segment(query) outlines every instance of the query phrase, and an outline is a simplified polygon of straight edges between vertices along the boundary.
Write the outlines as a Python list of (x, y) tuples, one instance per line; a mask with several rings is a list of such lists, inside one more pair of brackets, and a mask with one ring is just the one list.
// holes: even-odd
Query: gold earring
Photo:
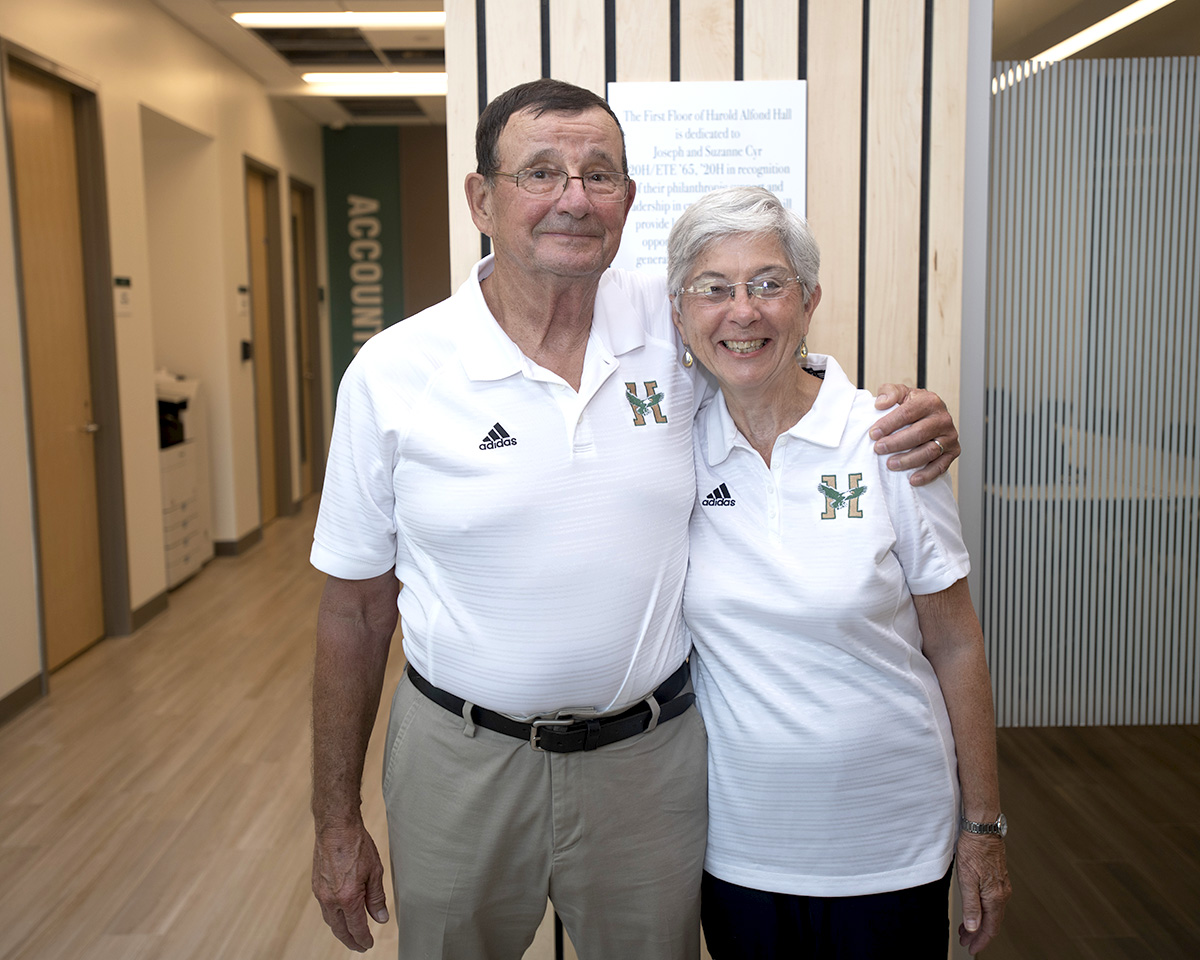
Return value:
[(799, 355), (802, 360), (807, 358), (809, 352), (807, 347), (806, 336), (802, 336), (799, 348)]
[(682, 359), (682, 363), (685, 368), (691, 368), (694, 363), (694, 358), (689, 347), (685, 345)]

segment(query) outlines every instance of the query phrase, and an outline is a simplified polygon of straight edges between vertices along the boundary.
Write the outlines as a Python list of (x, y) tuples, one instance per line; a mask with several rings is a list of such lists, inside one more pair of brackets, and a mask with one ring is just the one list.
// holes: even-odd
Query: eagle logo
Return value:
[(652, 407), (661, 402), (664, 398), (664, 393), (660, 392), (654, 394), (643, 401), (630, 390), (627, 387), (626, 397), (636, 413), (644, 417), (647, 413), (652, 413)]
[(829, 505), (835, 511), (845, 506), (848, 502), (861, 496), (868, 488), (864, 485), (856, 486), (844, 492), (840, 492), (825, 483), (819, 483), (817, 490), (827, 498)]

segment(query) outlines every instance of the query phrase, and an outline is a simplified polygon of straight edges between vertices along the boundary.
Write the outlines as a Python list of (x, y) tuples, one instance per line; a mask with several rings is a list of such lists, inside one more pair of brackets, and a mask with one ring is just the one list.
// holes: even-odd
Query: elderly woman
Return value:
[(876, 413), (870, 393), (855, 389), (834, 359), (807, 351), (806, 334), (821, 297), (818, 250), (805, 222), (760, 188), (734, 188), (710, 194), (688, 208), (670, 233), (668, 279), (685, 365), (699, 361), (722, 387), (694, 428), (697, 489), (684, 608), (695, 646), (695, 687), (709, 736), (709, 829), (701, 913), (713, 958), (946, 956), (948, 937), (948, 889), (955, 855), (964, 907), (959, 939), (975, 954), (995, 934), (1009, 893), (996, 768), (993, 708), (981, 634), (965, 581), (968, 560), (948, 479), (920, 488), (884, 467), (866, 435)]

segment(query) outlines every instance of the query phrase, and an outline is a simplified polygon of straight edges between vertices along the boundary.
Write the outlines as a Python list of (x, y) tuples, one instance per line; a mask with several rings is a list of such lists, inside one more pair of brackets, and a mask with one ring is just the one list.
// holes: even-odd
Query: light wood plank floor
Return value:
[[(349, 955), (326, 931), (308, 888), (311, 828), (307, 807), (309, 759), (309, 689), (315, 613), (323, 578), (306, 563), (316, 505), (310, 500), (299, 515), (271, 523), (262, 543), (239, 558), (219, 558), (171, 595), (170, 609), (132, 637), (109, 639), (53, 675), (50, 695), (0, 729), (0, 960), (321, 960)], [(1003, 935), (986, 955), (994, 960), (1014, 958), (1200, 957), (1200, 727), (1001, 731), (1004, 804), (1014, 828), (1009, 847), (1016, 891)], [(380, 793), (381, 729), (368, 754), (363, 813), (377, 840), (386, 837)], [(394, 924), (377, 927), (375, 957), (395, 957)], [(546, 922), (526, 960), (551, 960), (551, 925)], [(386, 682), (390, 694), (403, 664), (397, 642)]]
[[(131, 637), (108, 639), (52, 676), (50, 694), (0, 729), (0, 957), (4, 960), (319, 960), (350, 955), (325, 928), (309, 889), (312, 827), (308, 812), (310, 677), (314, 623), (323, 578), (306, 563), (316, 505), (310, 500), (299, 516), (271, 523), (262, 543), (238, 558), (219, 558), (171, 595), (169, 610)], [(385, 701), (367, 760), (363, 814), (377, 841), (387, 843), (379, 786)], [(548, 960), (554, 956), (550, 915), (526, 958)], [(394, 923), (377, 927), (374, 956), (395, 957)], [(397, 639), (388, 669), (387, 690), (393, 690), (404, 664)]]

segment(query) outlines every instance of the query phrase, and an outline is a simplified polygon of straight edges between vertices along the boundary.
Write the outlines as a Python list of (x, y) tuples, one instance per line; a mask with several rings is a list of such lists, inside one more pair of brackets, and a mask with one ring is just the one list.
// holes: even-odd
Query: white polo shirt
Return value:
[(605, 711), (641, 700), (680, 665), (689, 648), (679, 608), (686, 568), (688, 521), (694, 499), (692, 423), (702, 381), (681, 366), (663, 280), (610, 269), (600, 282), (579, 392), (525, 356), (494, 321), (478, 284), (493, 268), (488, 257), (453, 297), (381, 332), (365, 344), (343, 377), (311, 558), (317, 569), (344, 579), (366, 579), (396, 568), (405, 655), (430, 682), (474, 703), (515, 716), (543, 714), (566, 708)]
[(861, 895), (905, 888), (939, 879), (949, 867), (957, 831), (958, 791), (955, 754), (947, 712), (933, 668), (921, 652), (921, 637), (911, 595), (942, 591), (966, 574), (969, 566), (949, 481), (916, 488), (873, 452), (867, 429), (880, 415), (869, 392), (855, 390), (834, 360), (810, 354), (806, 365), (826, 373), (813, 409), (775, 442), (770, 469), (737, 430), (720, 396), (701, 412), (696, 425), (697, 504), (691, 521), (691, 557), (683, 607), (696, 649), (695, 685), (709, 737), (709, 836), (705, 869), (717, 877), (750, 888), (813, 896)]

